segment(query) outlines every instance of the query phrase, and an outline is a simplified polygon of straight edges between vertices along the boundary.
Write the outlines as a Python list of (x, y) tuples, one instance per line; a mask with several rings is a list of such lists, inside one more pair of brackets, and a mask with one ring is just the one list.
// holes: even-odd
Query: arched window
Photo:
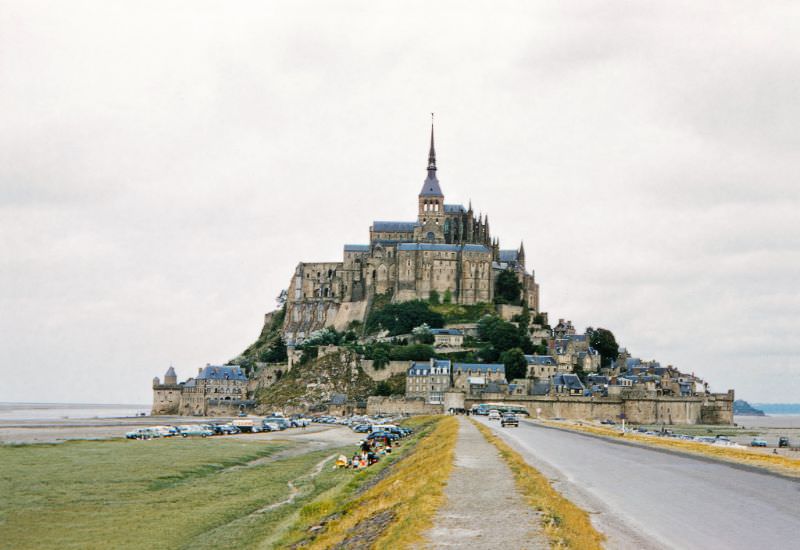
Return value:
[(426, 236), (426, 238), (430, 241), (431, 241), (435, 240), (435, 236), (433, 232), (428, 232)]

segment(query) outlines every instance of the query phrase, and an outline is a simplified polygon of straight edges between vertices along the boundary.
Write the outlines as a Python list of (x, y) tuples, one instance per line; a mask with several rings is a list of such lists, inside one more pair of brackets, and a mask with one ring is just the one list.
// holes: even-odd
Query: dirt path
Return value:
[(455, 450), (455, 466), (445, 490), (447, 500), (434, 518), (434, 526), (427, 534), (423, 548), (453, 548), (518, 550), (523, 549), (543, 549), (549, 547), (539, 527), (539, 520), (536, 513), (524, 500), (516, 488), (512, 473), (497, 451), (466, 418), (460, 417), (460, 428)]

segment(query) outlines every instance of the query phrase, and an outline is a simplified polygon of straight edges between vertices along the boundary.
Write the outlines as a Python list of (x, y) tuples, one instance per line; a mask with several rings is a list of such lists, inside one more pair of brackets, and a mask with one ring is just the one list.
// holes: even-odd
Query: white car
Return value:
[(493, 409), (489, 411), (488, 415), (488, 419), (491, 420), (500, 420), (501, 418), (500, 412), (497, 410)]

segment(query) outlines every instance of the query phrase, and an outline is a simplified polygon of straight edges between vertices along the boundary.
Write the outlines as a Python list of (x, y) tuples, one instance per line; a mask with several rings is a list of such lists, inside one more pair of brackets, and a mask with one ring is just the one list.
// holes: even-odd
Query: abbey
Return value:
[(533, 313), (539, 313), (539, 289), (532, 272), (526, 269), (524, 245), (520, 245), (519, 249), (501, 250), (499, 240), (491, 237), (488, 215), (475, 215), (470, 201), (468, 208), (458, 204), (447, 204), (438, 177), (432, 125), (426, 177), (417, 199), (417, 219), (413, 221), (374, 221), (369, 229), (369, 244), (344, 244), (343, 262), (301, 262), (296, 268), (288, 289), (284, 335), (287, 341), (300, 342), (313, 331), (327, 327), (343, 330), (353, 321), (363, 321), (369, 305), (376, 295), (389, 294), (393, 301), (428, 300), (433, 292), (458, 304), (471, 304), (494, 301), (494, 280), (501, 270), (512, 270), (522, 285), (524, 302)]

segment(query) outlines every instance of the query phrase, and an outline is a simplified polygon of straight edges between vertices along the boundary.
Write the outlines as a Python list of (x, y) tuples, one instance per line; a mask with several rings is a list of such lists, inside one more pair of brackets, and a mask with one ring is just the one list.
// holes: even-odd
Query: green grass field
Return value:
[[(0, 446), (0, 548), (209, 548), (214, 547), (269, 548), (282, 530), (289, 527), (298, 509), (317, 495), (349, 480), (352, 472), (331, 470), (332, 463), (326, 464), (318, 476), (308, 476), (322, 460), (333, 454), (353, 452), (351, 447), (291, 455), (298, 447), (294, 443), (275, 441), (269, 442), (239, 438), (143, 440), (80, 441), (51, 445)], [(268, 505), (284, 500), (290, 495), (289, 480), (298, 492), (295, 502), (264, 511)], [(283, 456), (269, 457), (282, 451)]]

